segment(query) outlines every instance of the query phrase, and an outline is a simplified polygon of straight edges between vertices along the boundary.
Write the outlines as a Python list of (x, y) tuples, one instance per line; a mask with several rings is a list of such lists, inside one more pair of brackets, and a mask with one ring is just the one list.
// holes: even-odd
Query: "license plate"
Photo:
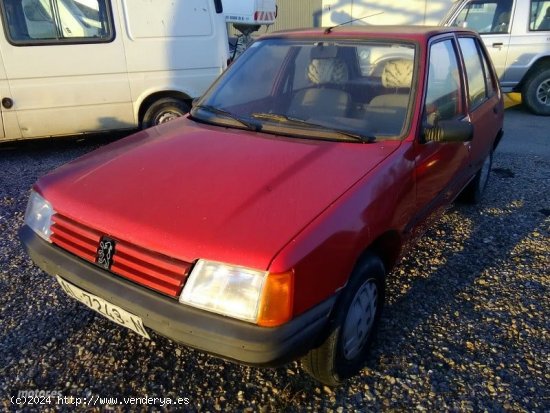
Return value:
[(73, 298), (112, 321), (120, 325), (128, 328), (140, 335), (150, 340), (150, 337), (145, 329), (141, 318), (128, 312), (121, 308), (112, 304), (101, 298), (86, 292), (57, 276), (56, 275), (57, 280), (66, 294)]

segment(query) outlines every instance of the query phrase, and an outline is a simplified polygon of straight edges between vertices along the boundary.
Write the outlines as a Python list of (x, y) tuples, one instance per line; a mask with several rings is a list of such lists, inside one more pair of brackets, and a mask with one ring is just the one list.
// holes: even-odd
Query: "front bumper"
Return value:
[(53, 276), (58, 275), (69, 282), (92, 294), (96, 295), (142, 318), (145, 326), (175, 341), (220, 357), (245, 364), (261, 366), (274, 366), (283, 364), (304, 354), (317, 343), (317, 339), (327, 326), (327, 321), (335, 300), (334, 296), (282, 326), (271, 328), (265, 328), (184, 305), (172, 298), (167, 297), (108, 272), (45, 241), (38, 236), (28, 226), (23, 226), (19, 234), (25, 249), (35, 263), (43, 270)]

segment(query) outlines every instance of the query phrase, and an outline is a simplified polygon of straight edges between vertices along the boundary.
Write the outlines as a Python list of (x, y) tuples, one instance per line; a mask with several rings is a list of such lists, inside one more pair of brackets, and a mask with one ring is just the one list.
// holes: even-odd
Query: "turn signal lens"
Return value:
[(261, 300), (258, 315), (257, 324), (266, 327), (274, 327), (283, 324), (291, 319), (293, 306), (294, 282), (294, 274), (291, 270), (290, 272), (275, 274), (268, 274), (263, 287)]

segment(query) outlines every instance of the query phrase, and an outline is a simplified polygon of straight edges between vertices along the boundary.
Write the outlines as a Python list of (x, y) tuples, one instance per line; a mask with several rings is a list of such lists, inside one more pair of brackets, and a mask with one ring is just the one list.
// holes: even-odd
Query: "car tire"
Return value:
[(539, 115), (550, 116), (550, 68), (546, 67), (535, 72), (529, 77), (524, 85), (522, 92), (522, 98), (523, 102), (532, 113)]
[(375, 255), (369, 253), (361, 262), (353, 272), (346, 286), (342, 291), (333, 312), (328, 331), (321, 344), (311, 350), (301, 359), (302, 367), (308, 374), (316, 380), (328, 386), (336, 386), (362, 369), (366, 360), (368, 350), (376, 332), (384, 300), (385, 284), (385, 270), (382, 261)]
[(189, 112), (190, 108), (184, 101), (173, 98), (163, 98), (154, 102), (149, 106), (144, 115), (141, 124), (141, 128), (144, 129), (167, 122), (184, 115)]
[(492, 149), (484, 160), (480, 169), (468, 185), (464, 188), (459, 197), (459, 201), (464, 202), (462, 203), (476, 204), (480, 202), (487, 186), (490, 176), (490, 172), (492, 167), (493, 157), (493, 151)]

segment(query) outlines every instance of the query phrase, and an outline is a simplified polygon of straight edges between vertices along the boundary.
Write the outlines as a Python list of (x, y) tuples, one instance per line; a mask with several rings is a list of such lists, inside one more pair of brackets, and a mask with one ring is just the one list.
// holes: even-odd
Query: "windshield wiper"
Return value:
[(261, 131), (261, 125), (244, 120), (230, 112), (210, 105), (198, 105), (193, 108), (204, 110), (209, 112), (229, 118), (239, 123), (243, 126), (250, 130), (257, 131)]
[(290, 117), (286, 115), (282, 114), (268, 113), (254, 113), (250, 116), (257, 119), (263, 119), (272, 120), (280, 122), (285, 122), (322, 129), (344, 136), (363, 143), (372, 143), (377, 139), (373, 136), (367, 136), (356, 133), (349, 131), (327, 127), (323, 125), (306, 121), (306, 120)]

